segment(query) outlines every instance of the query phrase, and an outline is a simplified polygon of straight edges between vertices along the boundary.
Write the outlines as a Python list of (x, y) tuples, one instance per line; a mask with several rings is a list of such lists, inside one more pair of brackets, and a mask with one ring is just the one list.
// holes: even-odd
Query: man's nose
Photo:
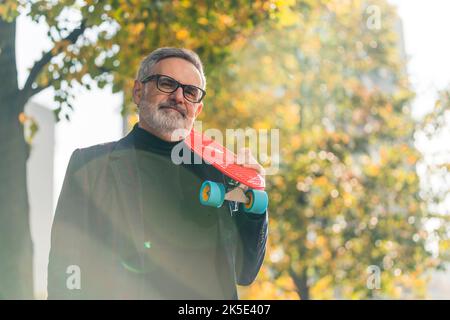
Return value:
[(171, 92), (171, 97), (178, 103), (183, 103), (184, 101), (183, 88), (181, 87), (177, 88), (172, 94)]

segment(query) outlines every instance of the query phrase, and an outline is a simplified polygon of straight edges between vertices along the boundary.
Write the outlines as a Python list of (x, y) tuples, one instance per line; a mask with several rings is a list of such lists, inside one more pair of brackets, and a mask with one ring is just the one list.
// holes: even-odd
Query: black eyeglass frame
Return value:
[[(206, 95), (206, 91), (196, 86), (183, 84), (181, 83), (169, 76), (160, 74), (154, 74), (146, 77), (140, 82), (144, 84), (154, 79), (156, 79), (156, 85), (158, 89), (159, 90), (164, 93), (171, 93), (175, 92), (180, 86), (182, 89), (184, 98), (193, 103), (200, 103)], [(165, 77), (170, 79), (176, 83), (177, 84), (176, 88), (172, 91), (166, 91), (160, 88), (159, 85), (159, 80), (161, 77)], [(193, 101), (185, 95), (185, 87), (192, 87), (198, 89), (202, 94), (200, 98), (197, 101)]]

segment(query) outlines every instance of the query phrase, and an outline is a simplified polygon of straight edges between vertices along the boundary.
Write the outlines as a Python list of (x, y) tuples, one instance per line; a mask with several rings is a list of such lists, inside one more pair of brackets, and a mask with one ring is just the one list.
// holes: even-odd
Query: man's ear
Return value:
[(136, 80), (134, 81), (133, 94), (133, 100), (136, 105), (139, 106), (142, 94), (142, 84), (140, 81)]
[(203, 102), (200, 103), (200, 105), (199, 103), (195, 114), (195, 118), (201, 113), (203, 106)]

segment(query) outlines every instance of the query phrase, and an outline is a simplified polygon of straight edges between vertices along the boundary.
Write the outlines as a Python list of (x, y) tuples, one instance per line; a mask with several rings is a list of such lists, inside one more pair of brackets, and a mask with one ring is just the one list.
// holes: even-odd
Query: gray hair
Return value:
[(147, 57), (142, 60), (137, 76), (137, 80), (142, 81), (145, 77), (149, 75), (151, 70), (155, 64), (164, 59), (173, 57), (180, 58), (192, 63), (196, 67), (200, 73), (204, 89), (206, 86), (206, 78), (203, 71), (203, 66), (201, 61), (198, 55), (194, 52), (188, 49), (183, 48), (167, 47), (163, 47), (157, 49), (150, 53)]

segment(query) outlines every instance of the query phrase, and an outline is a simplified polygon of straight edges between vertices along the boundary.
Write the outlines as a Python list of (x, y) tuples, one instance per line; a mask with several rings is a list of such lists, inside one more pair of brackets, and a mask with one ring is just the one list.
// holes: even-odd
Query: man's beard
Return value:
[[(166, 135), (171, 135), (175, 130), (180, 129), (184, 129), (188, 130), (190, 126), (190, 121), (182, 107), (169, 102), (159, 104), (156, 108), (147, 108), (146, 112), (141, 113), (141, 116), (146, 123), (150, 127), (154, 130), (158, 132), (162, 133)], [(175, 111), (169, 111), (172, 109), (165, 109), (165, 107), (172, 107), (179, 110), (183, 113)]]

